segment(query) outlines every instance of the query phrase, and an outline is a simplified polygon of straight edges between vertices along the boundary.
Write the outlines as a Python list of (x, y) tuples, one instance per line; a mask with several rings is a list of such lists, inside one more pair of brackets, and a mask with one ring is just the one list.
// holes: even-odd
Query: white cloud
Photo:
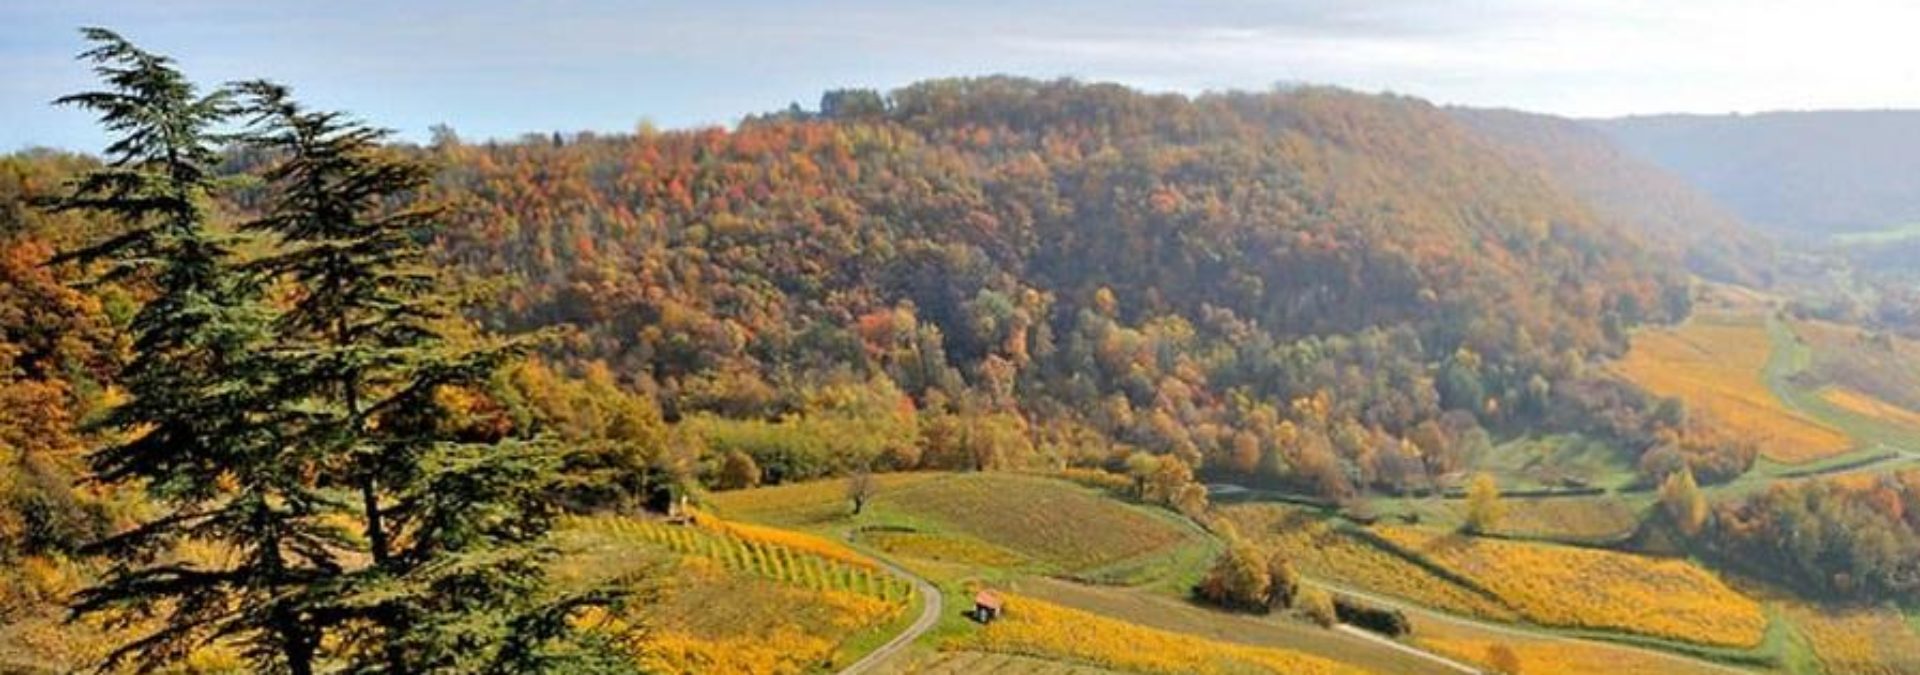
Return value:
[(288, 80), (319, 99), (414, 132), (443, 120), (475, 135), (507, 135), (534, 129), (624, 129), (644, 115), (671, 125), (722, 122), (841, 86), (895, 86), (925, 77), (995, 73), (1111, 80), (1156, 90), (1263, 89), (1276, 82), (1314, 82), (1414, 94), (1446, 103), (1498, 105), (1575, 115), (1848, 107), (1920, 107), (1920, 9), (1915, 0), (1175, 0), (944, 1), (850, 0), (475, 0), (396, 3), (356, 0), (309, 4), (184, 0), (161, 9), (133, 0), (76, 0), (72, 3), (0, 3), (0, 106), (12, 124), (0, 126), (0, 148), (34, 141), (90, 146), (74, 133), (86, 120), (44, 107), (47, 98), (89, 84), (83, 68), (67, 59), (80, 46), (70, 29), (82, 24), (111, 24), (158, 51), (174, 54), (204, 81), (264, 75)]

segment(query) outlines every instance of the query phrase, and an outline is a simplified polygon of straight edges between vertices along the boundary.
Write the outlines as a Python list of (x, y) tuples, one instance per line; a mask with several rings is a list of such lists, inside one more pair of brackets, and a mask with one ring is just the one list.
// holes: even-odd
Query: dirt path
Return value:
[(1573, 642), (1587, 642), (1615, 649), (1625, 650), (1657, 657), (1678, 660), (1694, 666), (1730, 673), (1746, 674), (1752, 671), (1729, 665), (1660, 650), (1616, 642), (1571, 637), (1550, 632), (1472, 619), (1430, 609), (1416, 604), (1337, 584), (1314, 579), (1302, 579), (1303, 583), (1323, 588), (1328, 591), (1351, 596), (1377, 604), (1391, 607), (1437, 620), (1472, 626), (1482, 630), (1532, 639), (1555, 640)]
[(892, 639), (854, 663), (839, 671), (840, 675), (851, 675), (874, 672), (877, 667), (898, 654), (937, 623), (943, 611), (943, 596), (938, 588), (924, 579), (878, 556), (872, 556), (880, 565), (891, 573), (911, 581), (923, 600), (922, 612), (911, 625)]
[(1417, 658), (1421, 658), (1445, 667), (1471, 675), (1477, 675), (1483, 671), (1475, 667), (1371, 632), (1360, 628), (1345, 624), (1337, 624), (1334, 629), (1352, 636), (1372, 642), (1386, 648), (1401, 652)]

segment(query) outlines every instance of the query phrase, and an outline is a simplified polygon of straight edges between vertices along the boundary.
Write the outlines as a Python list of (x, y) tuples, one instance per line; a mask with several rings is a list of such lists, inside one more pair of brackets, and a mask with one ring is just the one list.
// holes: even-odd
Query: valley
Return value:
[[(722, 125), (465, 139), (445, 125), (418, 139), (309, 103), (273, 80), (194, 80), (181, 63), (98, 27), (80, 32), (92, 87), (60, 98), (113, 139), (98, 155), (40, 148), (0, 155), (0, 671), (30, 673), (1017, 673), (1920, 673), (1920, 308), (1903, 229), (1834, 235), (1855, 217), (1905, 222), (1898, 189), (1862, 189), (1868, 204), (1827, 206), (1844, 157), (1804, 149), (1817, 138), (1852, 139), (1814, 115), (1576, 119), (1314, 85), (1171, 94), (1100, 81), (995, 75), (921, 80), (891, 89), (844, 88)], [(1785, 157), (1832, 172), (1811, 178), (1774, 165), (1730, 177), (1726, 163)], [(1771, 128), (1792, 131), (1745, 147), (1699, 136)], [(1893, 113), (1839, 118), (1905, 124)]]

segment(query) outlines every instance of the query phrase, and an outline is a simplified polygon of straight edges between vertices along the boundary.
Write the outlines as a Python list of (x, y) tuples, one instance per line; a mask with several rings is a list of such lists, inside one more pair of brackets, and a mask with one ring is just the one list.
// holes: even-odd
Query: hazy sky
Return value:
[(760, 1), (465, 0), (461, 2), (217, 0), (0, 0), (0, 152), (37, 144), (96, 151), (101, 141), (84, 112), (47, 106), (49, 99), (91, 85), (88, 72), (70, 57), (82, 48), (76, 26), (112, 27), (153, 51), (170, 54), (202, 83), (263, 76), (288, 82), (315, 104), (345, 108), (418, 139), (432, 124), (446, 122), (471, 139), (552, 130), (628, 131), (644, 118), (666, 128), (726, 122), (795, 102), (812, 108), (823, 89), (846, 86), (893, 87), (926, 77), (998, 73), (1117, 81), (1151, 90), (1264, 89), (1277, 82), (1331, 83), (1368, 91), (1390, 90), (1448, 103), (1495, 105), (1582, 116), (1680, 111), (1717, 113), (1774, 109), (1920, 107), (1920, 3), (1913, 0), (1431, 0), (1177, 0), (1160, 3), (1124, 0), (910, 2), (906, 0)]

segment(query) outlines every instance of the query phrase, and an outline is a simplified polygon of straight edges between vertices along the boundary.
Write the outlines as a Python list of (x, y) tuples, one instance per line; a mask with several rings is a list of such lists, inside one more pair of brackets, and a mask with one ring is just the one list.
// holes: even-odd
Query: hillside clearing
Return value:
[(953, 475), (937, 481), (925, 481), (881, 493), (874, 499), (876, 507), (910, 522), (926, 523), (929, 530), (957, 532), (1024, 555), (1038, 562), (1069, 572), (1085, 571), (1161, 551), (1185, 542), (1194, 535), (1166, 519), (1149, 515), (1138, 509), (1058, 480), (1023, 475), (974, 473)]
[(1084, 662), (1098, 666), (1138, 672), (1167, 674), (1264, 672), (1303, 675), (1368, 672), (1355, 667), (1289, 650), (1244, 646), (1140, 626), (1014, 594), (1005, 594), (1007, 608), (1005, 617), (949, 644), (952, 648), (1007, 653)]
[(1793, 623), (1815, 656), (1827, 672), (1872, 675), (1920, 672), (1920, 636), (1898, 610), (1887, 608), (1825, 608), (1799, 603), (1783, 603), (1784, 613)]
[(1210, 537), (1169, 512), (1120, 501), (1084, 486), (1049, 477), (1004, 472), (922, 473), (875, 476), (878, 487), (861, 516), (852, 515), (843, 479), (716, 493), (708, 501), (717, 514), (785, 527), (802, 527), (834, 538), (857, 529), (860, 541), (897, 557), (912, 569), (924, 563), (993, 570), (1076, 575), (1119, 583), (1145, 583), (1196, 564), (1213, 546)]
[(974, 651), (946, 651), (933, 654), (907, 667), (906, 672), (922, 675), (964, 675), (976, 673), (990, 673), (1010, 675), (1117, 675), (1118, 672), (1083, 664), (1049, 660), (1025, 656)]
[[(748, 544), (693, 528), (616, 518), (570, 520), (559, 536), (565, 554), (557, 576), (565, 585), (632, 576), (646, 599), (615, 615), (591, 611), (586, 623), (606, 627), (645, 626), (631, 643), (644, 669), (660, 672), (720, 672), (803, 673), (835, 659), (841, 645), (852, 637), (883, 626), (908, 605), (904, 583), (801, 552)], [(667, 541), (665, 532), (676, 533), (688, 538)]]
[(1725, 673), (1728, 669), (1681, 658), (1589, 641), (1494, 632), (1468, 624), (1443, 621), (1420, 620), (1413, 640), (1414, 644), (1437, 653), (1486, 668), (1495, 668), (1498, 650), (1510, 651), (1521, 673), (1550, 673), (1556, 675), (1680, 675)]
[(1610, 551), (1479, 538), (1396, 527), (1382, 527), (1375, 530), (1384, 541), (1440, 565), (1490, 591), (1527, 620), (1549, 626), (1623, 632), (1714, 646), (1753, 647), (1763, 640), (1768, 621), (1759, 604), (1733, 590), (1708, 571), (1684, 560), (1659, 559)]
[(1821, 398), (1839, 408), (1848, 412), (1883, 422), (1905, 427), (1920, 435), (1920, 414), (1848, 387), (1829, 387), (1821, 391)]
[(1681, 326), (1642, 331), (1634, 334), (1632, 348), (1615, 367), (1625, 377), (1657, 395), (1675, 397), (1757, 443), (1761, 455), (1778, 463), (1798, 464), (1840, 454), (1855, 446), (1853, 440), (1841, 431), (1787, 404), (1771, 387), (1766, 375), (1774, 353), (1774, 340), (1763, 316), (1711, 314), (1698, 316)]
[(1303, 574), (1411, 600), (1427, 606), (1471, 616), (1506, 621), (1517, 620), (1518, 614), (1489, 594), (1438, 574), (1435, 569), (1417, 564), (1412, 557), (1397, 555), (1330, 524), (1327, 520), (1294, 507), (1269, 504), (1243, 504), (1224, 508), (1220, 511), (1242, 535), (1261, 547), (1282, 551)]
[(1030, 578), (1012, 582), (1009, 587), (1017, 593), (1065, 607), (1119, 619), (1142, 626), (1228, 643), (1294, 650), (1331, 659), (1376, 672), (1408, 674), (1446, 674), (1454, 671), (1424, 658), (1389, 649), (1361, 637), (1322, 628), (1305, 621), (1279, 615), (1261, 616), (1224, 612), (1171, 597), (1129, 589), (1085, 585), (1044, 578)]
[[(832, 524), (843, 521), (850, 516), (851, 504), (847, 497), (845, 480), (826, 479), (741, 490), (720, 491), (708, 494), (706, 503), (720, 516), (737, 521), (748, 521), (783, 527), (805, 528)], [(872, 476), (877, 491), (882, 493), (905, 488), (938, 477), (942, 474), (928, 472), (879, 473)]]

